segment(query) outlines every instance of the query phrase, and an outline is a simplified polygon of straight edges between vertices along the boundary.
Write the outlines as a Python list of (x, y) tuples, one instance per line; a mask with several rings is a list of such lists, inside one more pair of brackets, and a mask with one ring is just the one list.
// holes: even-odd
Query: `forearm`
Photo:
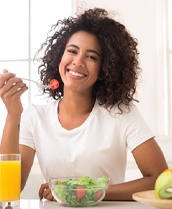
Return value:
[(19, 127), (21, 115), (20, 114), (16, 115), (9, 115), (8, 113), (6, 120), (3, 132), (2, 137), (0, 148), (0, 153), (19, 153)]
[(143, 178), (128, 182), (120, 184), (112, 185), (110, 185), (108, 189), (105, 197), (104, 200), (133, 200), (132, 198), (132, 194), (136, 192), (149, 190), (153, 190), (156, 178), (154, 177), (143, 177)]

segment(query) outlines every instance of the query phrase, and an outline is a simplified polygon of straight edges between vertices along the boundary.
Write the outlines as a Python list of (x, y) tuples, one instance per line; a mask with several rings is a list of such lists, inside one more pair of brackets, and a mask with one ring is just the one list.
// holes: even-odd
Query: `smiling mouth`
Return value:
[(71, 71), (73, 70), (68, 70), (69, 74), (74, 75), (72, 76), (81, 77), (79, 78), (85, 77), (85, 75), (77, 72)]

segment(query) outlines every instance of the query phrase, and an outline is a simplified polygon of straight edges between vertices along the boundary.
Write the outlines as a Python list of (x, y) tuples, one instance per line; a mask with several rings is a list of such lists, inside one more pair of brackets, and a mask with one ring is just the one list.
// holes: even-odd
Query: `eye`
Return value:
[(97, 60), (96, 56), (91, 55), (87, 55), (87, 58), (91, 60), (96, 61)]
[(66, 51), (72, 54), (77, 54), (77, 51), (73, 49), (69, 49)]

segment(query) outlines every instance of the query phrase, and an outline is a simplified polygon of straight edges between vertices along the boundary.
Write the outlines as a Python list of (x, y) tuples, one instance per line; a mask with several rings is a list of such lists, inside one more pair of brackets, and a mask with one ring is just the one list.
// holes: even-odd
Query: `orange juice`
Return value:
[(2, 160), (4, 161), (0, 161), (0, 202), (8, 202), (18, 200), (20, 199), (20, 180), (21, 164), (19, 160)]

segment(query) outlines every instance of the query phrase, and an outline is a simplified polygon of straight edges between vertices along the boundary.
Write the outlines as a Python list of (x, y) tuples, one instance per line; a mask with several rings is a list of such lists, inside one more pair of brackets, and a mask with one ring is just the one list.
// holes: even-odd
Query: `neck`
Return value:
[(73, 96), (73, 98), (67, 97), (64, 96), (59, 105), (59, 111), (62, 110), (64, 110), (61, 112), (65, 113), (64, 112), (69, 114), (70, 115), (80, 115), (86, 113), (90, 113), (92, 111), (95, 101), (96, 100), (92, 97), (81, 97), (77, 98), (79, 97), (74, 98)]
[(59, 105), (58, 114), (58, 118), (61, 124), (65, 129), (70, 130), (74, 129), (74, 128), (78, 127), (82, 124), (83, 124), (90, 114), (93, 108), (95, 102), (95, 98), (90, 94), (91, 95), (80, 95), (82, 94), (76, 95), (76, 93), (74, 94), (64, 94), (64, 96), (62, 100), (60, 101)]
[(69, 92), (66, 94), (64, 94), (64, 96), (59, 105), (59, 113), (60, 111), (64, 113), (64, 112), (72, 116), (73, 114), (76, 117), (78, 115), (89, 113), (91, 112), (93, 107), (95, 103), (95, 99), (92, 94), (88, 94), (88, 95), (76, 93), (74, 94)]

